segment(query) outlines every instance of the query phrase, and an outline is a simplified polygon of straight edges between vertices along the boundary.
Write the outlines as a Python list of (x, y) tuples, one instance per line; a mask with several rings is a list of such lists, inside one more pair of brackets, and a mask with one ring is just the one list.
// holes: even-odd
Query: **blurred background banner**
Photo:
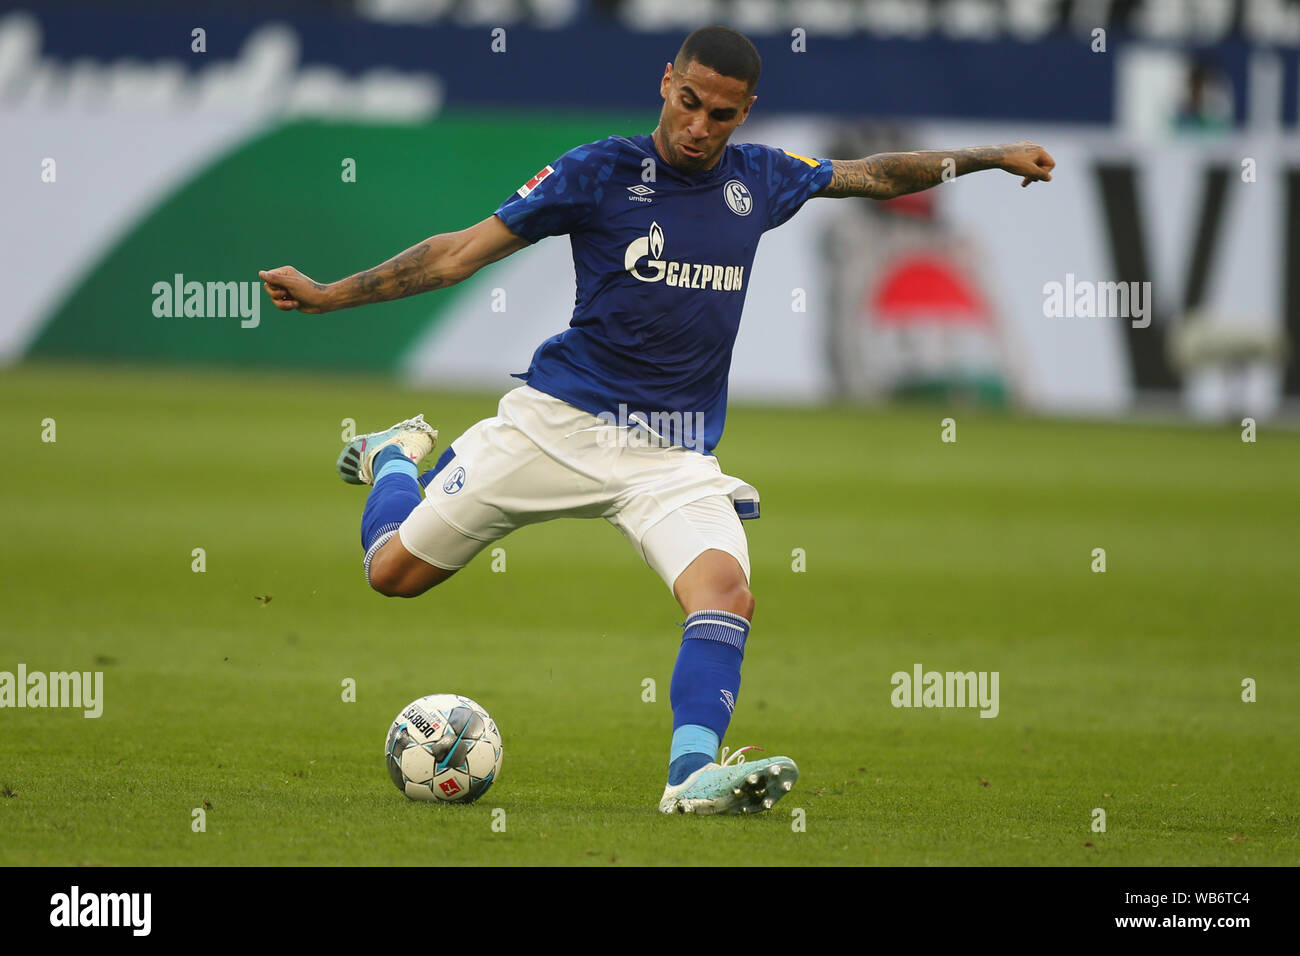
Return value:
[(1292, 349), (1300, 327), (1300, 141), (1298, 123), (1300, 4), (1292, 2), (914, 2), (480, 2), (369, 0), (364, 2), (234, 3), (201, 15), (148, 4), (41, 4), (0, 8), (0, 212), (4, 217), (0, 362), (61, 358), (375, 371), (430, 385), (506, 387), (540, 341), (567, 325), (575, 291), (567, 241), (554, 238), (488, 269), (456, 288), (367, 310), (322, 316), (281, 315), (245, 287), (262, 267), (292, 263), (323, 282), (369, 267), (430, 234), (463, 228), (489, 215), (521, 182), (575, 144), (652, 130), (657, 118), (659, 74), (691, 27), (720, 21), (749, 32), (765, 59), (758, 104), (737, 138), (830, 158), (1034, 139), (1059, 162), (1053, 183), (1022, 190), (1006, 177), (987, 173), (891, 202), (817, 201), (765, 238), (755, 262), (732, 375), (732, 396), (796, 402), (950, 396), (1053, 413), (1115, 416), (1159, 404), (1205, 419), (1294, 415), (1300, 384)]

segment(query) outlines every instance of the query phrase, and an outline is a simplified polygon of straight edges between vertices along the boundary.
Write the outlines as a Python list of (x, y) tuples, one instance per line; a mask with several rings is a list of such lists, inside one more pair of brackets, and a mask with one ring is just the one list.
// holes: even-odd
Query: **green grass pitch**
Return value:
[[(658, 813), (671, 717), (668, 697), (681, 613), (663, 585), (604, 521), (553, 521), (506, 538), (504, 574), (485, 555), (442, 588), (410, 601), (380, 598), (363, 583), (358, 528), (364, 493), (333, 475), (343, 418), (368, 431), (423, 410), (448, 440), (495, 409), (496, 396), (434, 395), (367, 380), (25, 366), (0, 375), (0, 420), (5, 438), (0, 671), (103, 671), (103, 717), (62, 709), (0, 709), (0, 864), (549, 864), (1294, 865), (1299, 862), (1300, 694), (1295, 586), (1300, 577), (1300, 436), (1265, 428), (1251, 445), (1235, 429), (1043, 421), (935, 407), (889, 411), (732, 409), (720, 462), (761, 489), (764, 518), (748, 525), (757, 611), (729, 745), (755, 744), (796, 758), (803, 776), (774, 812), (751, 818), (666, 817)], [(381, 753), (389, 721), (410, 699), (442, 690), (475, 696), (499, 721), (506, 749), (502, 776), (478, 805), (415, 805), (392, 788)], [(927, 670), (999, 672), (1000, 714), (984, 720), (972, 709), (893, 708), (890, 675), (919, 663)], [(957, 443), (940, 442), (940, 418), (956, 417)], [(1106, 549), (1106, 573), (1092, 572), (1094, 547)], [(1257, 681), (1257, 702), (1242, 701), (1244, 678)], [(55, 443), (41, 441), (43, 419), (55, 419)], [(193, 548), (205, 549), (206, 572), (192, 571)], [(193, 831), (194, 809), (205, 809), (206, 832)], [(1106, 832), (1093, 831), (1094, 809), (1105, 809)], [(656, 681), (657, 700), (643, 701), (645, 679)]]

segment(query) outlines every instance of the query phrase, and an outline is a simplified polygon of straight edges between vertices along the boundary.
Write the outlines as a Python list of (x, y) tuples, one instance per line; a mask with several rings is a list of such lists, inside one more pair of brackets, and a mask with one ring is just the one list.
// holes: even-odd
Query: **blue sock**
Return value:
[(691, 614), (685, 623), (682, 643), (672, 677), (670, 696), (674, 718), (674, 734), (670, 754), (669, 785), (677, 785), (697, 769), (716, 759), (717, 749), (726, 732), (739, 690), (743, 652), (750, 625), (744, 617), (725, 611), (703, 610)]
[(421, 489), (416, 477), (418, 470), (416, 464), (407, 459), (399, 447), (390, 446), (380, 451), (373, 462), (375, 479), (362, 516), (361, 531), (362, 545), (366, 552), (366, 570), (374, 550), (396, 532), (401, 523), (421, 501)]
[(686, 724), (674, 730), (670, 752), (670, 761), (668, 779), (669, 785), (678, 785), (698, 769), (713, 761), (720, 745), (720, 739), (716, 733), (709, 728), (694, 724)]

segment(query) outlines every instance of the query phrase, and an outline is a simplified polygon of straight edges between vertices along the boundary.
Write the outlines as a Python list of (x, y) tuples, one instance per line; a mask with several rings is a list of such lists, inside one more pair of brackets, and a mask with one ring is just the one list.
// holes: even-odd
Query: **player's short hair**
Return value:
[(675, 70), (684, 71), (692, 60), (722, 75), (742, 80), (747, 83), (747, 91), (752, 94), (758, 82), (761, 72), (761, 58), (751, 41), (741, 33), (721, 25), (711, 25), (695, 30), (685, 39), (674, 61)]

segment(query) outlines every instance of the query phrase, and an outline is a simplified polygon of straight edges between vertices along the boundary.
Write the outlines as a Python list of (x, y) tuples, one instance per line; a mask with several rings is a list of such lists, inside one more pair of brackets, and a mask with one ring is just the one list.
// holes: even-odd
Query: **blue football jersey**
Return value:
[(558, 234), (569, 234), (576, 275), (576, 298), (570, 328), (540, 344), (527, 371), (516, 375), (531, 386), (610, 421), (643, 423), (674, 443), (711, 453), (721, 439), (726, 411), (729, 365), (760, 234), (783, 223), (832, 179), (831, 161), (806, 158), (756, 144), (728, 145), (713, 169), (690, 175), (675, 170), (660, 158), (650, 135), (609, 138), (572, 149), (527, 182), (495, 212), (508, 228), (531, 243)]

